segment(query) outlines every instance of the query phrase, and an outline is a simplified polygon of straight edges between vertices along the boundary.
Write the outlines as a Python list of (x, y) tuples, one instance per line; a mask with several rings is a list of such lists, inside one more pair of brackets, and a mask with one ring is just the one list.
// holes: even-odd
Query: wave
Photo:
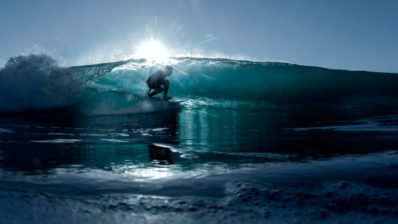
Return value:
[[(170, 78), (171, 84), (170, 95), (185, 98), (205, 98), (210, 100), (237, 101), (259, 102), (288, 107), (305, 107), (315, 106), (348, 108), (354, 105), (358, 107), (369, 106), (376, 110), (390, 108), (396, 104), (398, 93), (398, 74), (358, 71), (338, 70), (276, 62), (258, 62), (217, 58), (201, 58), (181, 57), (170, 60), (175, 72)], [(117, 109), (127, 111), (144, 100), (147, 89), (145, 81), (150, 74), (163, 67), (159, 65), (151, 65), (143, 59), (139, 60), (130, 60), (99, 64), (68, 67), (58, 67), (54, 59), (44, 55), (31, 55), (11, 58), (0, 71), (0, 111), (24, 111), (34, 109), (54, 108), (64, 106), (75, 106), (81, 109), (89, 106), (91, 110), (108, 107), (114, 112), (116, 101)], [(134, 96), (126, 101), (126, 96), (111, 93), (115, 91), (128, 92)]]
[(0, 111), (5, 112), (18, 112), (32, 110), (40, 110), (64, 107), (72, 104), (78, 100), (87, 84), (102, 74), (109, 72), (115, 67), (124, 62), (106, 64), (102, 64), (91, 66), (67, 67), (59, 67), (54, 59), (46, 55), (29, 55), (23, 56), (11, 57), (0, 71)]
[[(211, 98), (245, 99), (252, 100), (262, 100), (278, 102), (284, 102), (316, 100), (355, 96), (363, 97), (379, 95), (398, 95), (398, 78), (397, 74), (356, 71), (337, 70), (275, 62), (255, 62), (224, 59), (192, 58), (175, 58), (175, 72), (170, 78), (172, 85), (172, 94), (180, 96), (201, 96)], [(157, 69), (136, 63), (132, 66), (114, 70), (112, 75), (106, 76), (96, 82), (98, 84), (126, 91), (141, 92), (146, 89), (145, 81), (149, 74)]]
[[(365, 114), (386, 113), (398, 110), (396, 106), (398, 102), (398, 74), (358, 71), (338, 70), (276, 62), (258, 62), (226, 59), (220, 58), (197, 58), (183, 57), (181, 58), (173, 58), (174, 73), (169, 78), (171, 82), (170, 94), (182, 98), (189, 98), (191, 105), (200, 104), (201, 107), (210, 106), (219, 106), (223, 108), (238, 107), (263, 108), (280, 108), (303, 114), (310, 114), (315, 111), (312, 116), (328, 113)], [(134, 61), (117, 67), (107, 74), (91, 83), (96, 88), (130, 92), (139, 95), (144, 96), (147, 89), (145, 81), (150, 74), (162, 68), (162, 66), (150, 66), (144, 61)]]

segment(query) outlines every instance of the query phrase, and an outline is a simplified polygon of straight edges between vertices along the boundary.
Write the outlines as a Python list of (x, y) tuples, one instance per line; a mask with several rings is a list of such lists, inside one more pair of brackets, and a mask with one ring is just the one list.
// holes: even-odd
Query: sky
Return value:
[(284, 61), (292, 63), (342, 69), (398, 72), (398, 0), (347, 0), (343, 1), (329, 0), (67, 0), (1, 0), (0, 5), (0, 60), (4, 61), (11, 56), (32, 53), (44, 53), (54, 56), (61, 64), (72, 65), (119, 60), (133, 57), (139, 45), (152, 38), (164, 44), (173, 56), (183, 56), (222, 57), (254, 60), (259, 61)]

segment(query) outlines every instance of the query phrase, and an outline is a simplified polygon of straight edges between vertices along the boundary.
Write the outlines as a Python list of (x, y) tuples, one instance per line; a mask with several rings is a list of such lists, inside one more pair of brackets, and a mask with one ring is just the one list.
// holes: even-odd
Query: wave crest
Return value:
[(0, 71), (0, 111), (17, 111), (36, 110), (66, 106), (73, 102), (77, 97), (81, 91), (83, 86), (79, 82), (72, 74), (69, 68), (65, 68), (59, 67), (54, 59), (46, 55), (29, 55), (25, 56), (12, 57), (8, 60), (5, 65)]

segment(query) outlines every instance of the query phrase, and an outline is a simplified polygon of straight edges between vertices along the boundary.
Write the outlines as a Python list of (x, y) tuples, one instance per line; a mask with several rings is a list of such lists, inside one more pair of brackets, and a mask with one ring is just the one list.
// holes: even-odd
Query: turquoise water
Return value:
[(395, 223), (398, 212), (398, 153), (398, 118), (396, 114), (396, 74), (342, 71), (280, 63), (265, 63), (224, 59), (208, 59), (180, 58), (174, 59), (170, 94), (185, 102), (178, 104), (150, 100), (145, 97), (145, 77), (162, 67), (149, 66), (142, 59), (66, 68), (60, 68), (46, 56), (19, 57), (16, 64), (7, 64), (0, 72), (1, 87), (0, 148), (0, 223), (67, 223), (76, 222), (99, 223), (243, 223), (292, 223), (322, 222), (327, 223)]

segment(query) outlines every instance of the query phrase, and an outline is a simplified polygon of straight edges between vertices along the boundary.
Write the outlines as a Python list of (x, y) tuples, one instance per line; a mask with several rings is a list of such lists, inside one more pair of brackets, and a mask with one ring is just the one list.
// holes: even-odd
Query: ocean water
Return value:
[(146, 78), (162, 66), (148, 64), (145, 60), (131, 60), (100, 64), (59, 68), (53, 59), (44, 55), (17, 56), (5, 64), (0, 73), (0, 223), (262, 223), (397, 223), (398, 217), (398, 74), (336, 70), (282, 63), (200, 58), (174, 58), (170, 63), (174, 68), (170, 92), (181, 103), (167, 103), (146, 98)]

